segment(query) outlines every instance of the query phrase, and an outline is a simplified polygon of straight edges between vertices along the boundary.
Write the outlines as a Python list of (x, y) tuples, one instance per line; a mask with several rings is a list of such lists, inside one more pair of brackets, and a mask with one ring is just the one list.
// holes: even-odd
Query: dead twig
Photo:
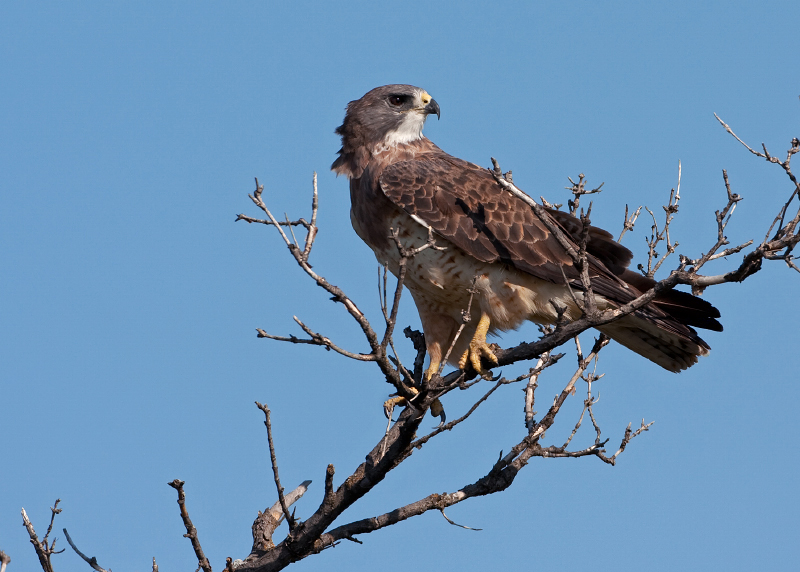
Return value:
[(585, 189), (586, 182), (585, 175), (580, 173), (578, 182), (573, 181), (571, 177), (567, 177), (572, 186), (564, 188), (572, 192), (574, 198), (568, 201), (569, 212), (575, 217), (577, 212), (578, 212), (581, 196), (586, 195), (600, 193), (604, 183), (602, 183), (596, 188), (589, 190)]
[[(62, 529), (69, 544), (77, 554), (95, 570), (99, 572), (112, 572), (109, 570), (107, 571), (98, 564), (96, 557), (88, 557), (79, 550), (71, 538), (66, 528)], [(155, 565), (155, 558), (154, 560), (154, 567)]]
[(642, 419), (640, 427), (635, 431), (631, 431), (631, 424), (629, 423), (626, 429), (619, 449), (610, 457), (606, 457), (603, 455), (599, 455), (601, 459), (614, 466), (616, 459), (625, 449), (632, 439), (639, 435), (643, 432), (648, 431), (655, 421), (645, 424), (644, 419)]
[(320, 346), (344, 356), (359, 361), (376, 361), (377, 357), (373, 354), (354, 353), (344, 349), (335, 344), (327, 337), (317, 333), (309, 329), (294, 315), (294, 319), (302, 329), (311, 336), (310, 339), (297, 338), (295, 335), (285, 336), (279, 336), (270, 334), (260, 328), (256, 329), (257, 333), (257, 337), (298, 344), (304, 344)]
[(413, 378), (418, 386), (422, 381), (423, 370), (426, 353), (426, 348), (424, 335), (420, 331), (413, 330), (409, 327), (406, 327), (403, 331), (404, 335), (411, 340), (416, 353), (413, 369)]
[(440, 511), (442, 515), (449, 524), (468, 530), (479, 531), (483, 530), (479, 528), (473, 528), (468, 526), (462, 525), (456, 523), (447, 516), (443, 508)]
[(559, 411), (567, 397), (573, 393), (573, 389), (576, 382), (581, 376), (588, 366), (597, 356), (600, 351), (604, 347), (610, 342), (610, 338), (604, 334), (600, 334), (596, 340), (594, 345), (589, 355), (584, 360), (579, 349), (579, 366), (562, 391), (555, 399), (552, 405), (541, 421), (535, 424), (529, 434), (530, 439), (535, 442), (540, 438), (553, 423)]
[(49, 536), (52, 530), (55, 516), (63, 511), (57, 507), (61, 499), (57, 499), (51, 509), (51, 520), (44, 538), (40, 541), (28, 516), (24, 508), (22, 508), (21, 513), (24, 525), (29, 535), (31, 544), (33, 545), (42, 568), (44, 572), (53, 572), (51, 560), (52, 555), (64, 552), (64, 549), (57, 551), (55, 549), (56, 538), (49, 542)]
[(623, 237), (627, 231), (633, 231), (635, 223), (638, 218), (642, 208), (644, 207), (639, 206), (635, 212), (628, 216), (628, 205), (626, 204), (624, 217), (623, 228), (616, 242), (621, 242)]
[[(786, 159), (782, 161), (777, 157), (771, 155), (768, 151), (765, 144), (762, 143), (762, 147), (763, 153), (754, 150), (733, 132), (729, 125), (727, 124), (715, 113), (714, 116), (729, 134), (742, 144), (745, 148), (753, 154), (781, 167), (795, 186), (794, 190), (779, 213), (770, 229), (777, 225), (779, 228), (783, 228), (787, 209), (795, 197), (800, 197), (800, 183), (792, 172), (790, 163), (793, 155), (800, 152), (800, 139), (796, 138), (792, 139), (790, 148), (787, 152)], [(780, 237), (780, 232), (775, 235), (775, 239)]]
[[(668, 204), (662, 207), (665, 213), (665, 223), (659, 231), (658, 223), (654, 214), (649, 208), (645, 207), (653, 221), (651, 228), (651, 235), (649, 239), (645, 239), (648, 246), (648, 257), (647, 270), (645, 271), (640, 263), (639, 268), (648, 278), (652, 278), (668, 257), (673, 253), (679, 244), (677, 241), (673, 243), (670, 236), (670, 225), (679, 209), (681, 176), (681, 164), (679, 161), (678, 170), (678, 182), (675, 188), (671, 189)], [(662, 240), (666, 242), (666, 252), (659, 260), (659, 254), (655, 249)]]
[[(403, 394), (410, 393), (403, 383), (400, 375), (393, 365), (373, 328), (365, 316), (351, 299), (340, 289), (315, 272), (309, 263), (309, 258), (318, 230), (316, 225), (318, 206), (318, 194), (316, 172), (313, 181), (312, 215), (302, 251), (286, 234), (280, 224), (262, 199), (264, 188), (256, 179), (256, 190), (250, 197), (254, 204), (266, 214), (269, 221), (276, 229), (300, 268), (321, 288), (331, 294), (331, 299), (344, 305), (351, 317), (358, 323), (370, 346), (372, 358), (368, 359), (357, 357), (363, 361), (375, 361), (379, 366), (387, 381)], [(259, 332), (260, 337), (268, 337), (294, 343), (309, 343), (326, 346), (350, 357), (357, 355), (334, 346), (327, 343), (320, 343), (316, 340), (310, 341), (302, 341), (292, 337), (284, 338), (267, 334), (263, 330)], [(241, 217), (236, 220), (248, 220)]]
[[(525, 424), (526, 429), (530, 432), (535, 425), (535, 416), (537, 412), (533, 409), (535, 404), (535, 391), (538, 386), (538, 382), (539, 376), (543, 370), (557, 362), (564, 354), (551, 355), (551, 351), (546, 351), (540, 357), (535, 367), (530, 370), (528, 374), (528, 382), (525, 388), (525, 398), (524, 402)], [(544, 335), (552, 332), (552, 327), (546, 326), (541, 326), (540, 329)]]
[(183, 487), (186, 482), (176, 479), (167, 484), (178, 492), (178, 502), (182, 519), (187, 532), (183, 536), (189, 539), (198, 561), (199, 568), (206, 572), (212, 572), (211, 566), (203, 551), (202, 547), (199, 540), (197, 530), (194, 526), (189, 516), (185, 501), (185, 493)]
[(269, 450), (274, 479), (278, 495), (278, 500), (288, 524), (290, 533), (293, 531), (296, 525), (294, 518), (289, 512), (287, 503), (284, 494), (284, 490), (280, 482), (278, 466), (272, 434), (271, 419), (271, 412), (266, 404), (262, 404), (256, 401), (256, 405), (265, 415), (265, 419), (264, 423), (267, 429)]
[[(280, 499), (270, 507), (262, 512), (260, 510), (252, 526), (253, 542), (253, 552), (264, 552), (273, 549), (275, 546), (272, 537), (275, 531), (285, 518), (285, 514)], [(284, 503), (287, 509), (300, 499), (304, 495), (312, 481), (307, 479), (284, 497)]]

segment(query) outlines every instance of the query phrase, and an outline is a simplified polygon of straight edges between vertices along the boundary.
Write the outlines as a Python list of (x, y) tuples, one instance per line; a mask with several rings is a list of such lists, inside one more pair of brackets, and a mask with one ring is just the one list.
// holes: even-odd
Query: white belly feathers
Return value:
[[(482, 311), (490, 315), (492, 332), (515, 329), (527, 320), (543, 323), (553, 323), (558, 316), (550, 300), (567, 309), (566, 315), (569, 320), (580, 316), (566, 287), (542, 280), (502, 263), (485, 263), (465, 254), (446, 240), (434, 234), (437, 246), (444, 246), (445, 250), (426, 249), (408, 261), (405, 285), (412, 293), (417, 301), (423, 301), (427, 307), (449, 316), (457, 322), (461, 323), (461, 311), (468, 307), (473, 279), (478, 294), (472, 300), (471, 315), (477, 322)], [(426, 244), (428, 237), (428, 230), (404, 213), (399, 213), (390, 222), (390, 227), (398, 230), (401, 243), (407, 248), (416, 248)], [(390, 270), (396, 277), (399, 267), (400, 255), (395, 243), (389, 238), (387, 230), (387, 241), (380, 245), (371, 245), (380, 264), (388, 264)], [(355, 231), (360, 232), (354, 221)]]

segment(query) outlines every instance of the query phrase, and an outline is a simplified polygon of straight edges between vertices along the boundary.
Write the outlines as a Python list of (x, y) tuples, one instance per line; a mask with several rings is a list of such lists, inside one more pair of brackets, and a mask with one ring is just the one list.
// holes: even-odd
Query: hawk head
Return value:
[(438, 103), (423, 89), (408, 85), (394, 84), (375, 88), (358, 100), (352, 101), (348, 104), (344, 121), (335, 131), (342, 137), (342, 147), (338, 152), (340, 156), (330, 168), (338, 174), (344, 174), (351, 178), (359, 178), (373, 151), (379, 149), (412, 142), (422, 138), (422, 129), (428, 114), (441, 115)]

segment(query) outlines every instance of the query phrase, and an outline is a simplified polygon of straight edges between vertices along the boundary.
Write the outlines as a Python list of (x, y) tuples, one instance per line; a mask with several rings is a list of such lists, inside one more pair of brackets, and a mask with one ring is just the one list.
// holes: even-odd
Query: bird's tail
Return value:
[(667, 325), (663, 319), (657, 322), (635, 315), (628, 315), (617, 321), (598, 327), (600, 331), (627, 348), (672, 372), (679, 372), (697, 363), (698, 357), (708, 355), (711, 348), (691, 328), (677, 322)]
[[(624, 346), (672, 372), (679, 372), (697, 363), (698, 357), (708, 355), (711, 347), (697, 334), (694, 328), (722, 331), (723, 327), (718, 320), (720, 312), (706, 300), (686, 292), (672, 289), (655, 296), (652, 303), (638, 312), (606, 325), (598, 329)], [(617, 277), (639, 292), (645, 292), (655, 285), (655, 280), (625, 269)]]

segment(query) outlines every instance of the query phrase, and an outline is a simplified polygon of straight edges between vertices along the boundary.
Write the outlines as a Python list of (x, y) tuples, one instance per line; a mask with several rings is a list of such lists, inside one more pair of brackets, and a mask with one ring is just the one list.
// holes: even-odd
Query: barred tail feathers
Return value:
[[(656, 323), (635, 315), (628, 315), (615, 322), (596, 328), (625, 347), (644, 357), (669, 371), (677, 373), (688, 368), (697, 363), (699, 356), (705, 356), (709, 354), (710, 348), (692, 329), (680, 324), (674, 324), (680, 327), (668, 330)], [(675, 330), (686, 330), (685, 332)]]

